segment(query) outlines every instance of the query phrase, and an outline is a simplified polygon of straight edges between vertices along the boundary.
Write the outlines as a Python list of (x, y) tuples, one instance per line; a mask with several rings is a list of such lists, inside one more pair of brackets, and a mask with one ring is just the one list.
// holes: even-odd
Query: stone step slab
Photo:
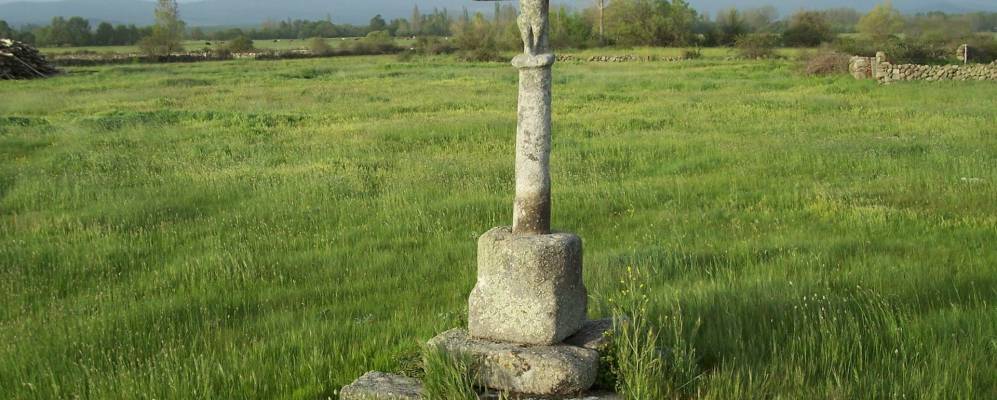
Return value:
[(397, 375), (374, 371), (363, 375), (350, 385), (343, 387), (339, 394), (341, 400), (421, 400), (423, 396), (423, 384), (418, 380)]
[(455, 329), (446, 332), (429, 341), (429, 345), (438, 347), (448, 352), (464, 355), (472, 359), (478, 374), (478, 384), (494, 390), (532, 395), (568, 395), (584, 392), (591, 388), (597, 377), (599, 354), (596, 350), (563, 344), (548, 346), (533, 346), (484, 340), (471, 337), (465, 329)]
[[(340, 400), (420, 400), (424, 399), (422, 383), (418, 380), (397, 375), (374, 371), (366, 374), (350, 385), (343, 388), (340, 393)], [(480, 395), (478, 399), (485, 400), (623, 400), (617, 394), (609, 392), (596, 392), (564, 397), (542, 397), (507, 394), (493, 392)]]

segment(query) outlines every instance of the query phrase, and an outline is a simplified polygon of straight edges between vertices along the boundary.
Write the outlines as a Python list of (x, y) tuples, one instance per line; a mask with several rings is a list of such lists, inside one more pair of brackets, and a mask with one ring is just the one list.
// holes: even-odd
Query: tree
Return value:
[(0, 38), (15, 38), (17, 35), (15, 31), (10, 27), (6, 21), (0, 19)]
[(103, 22), (98, 25), (96, 33), (94, 37), (94, 44), (104, 46), (114, 45), (115, 34), (114, 26), (107, 22)]
[(826, 21), (830, 24), (832, 31), (837, 34), (854, 32), (857, 24), (863, 15), (851, 8), (833, 8), (821, 11)]
[(614, 0), (606, 8), (607, 35), (619, 44), (627, 46), (654, 46), (683, 45), (689, 38), (695, 14), (684, 0), (674, 0), (670, 2), (666, 0)]
[(811, 11), (800, 11), (793, 15), (790, 21), (788, 29), (783, 33), (783, 39), (786, 45), (791, 46), (795, 46), (812, 47), (817, 46), (824, 42), (831, 41), (834, 37), (829, 23), (827, 22), (822, 13)]
[(138, 27), (137, 28), (134, 24), (126, 26), (120, 24), (114, 27), (114, 37), (112, 43), (114, 45), (132, 45), (137, 43), (141, 40), (143, 35)]
[(196, 27), (190, 30), (189, 36), (191, 40), (200, 41), (207, 39), (205, 38), (207, 37), (202, 28), (198, 27)]
[(891, 0), (887, 0), (878, 5), (868, 14), (861, 18), (857, 26), (858, 32), (863, 36), (868, 39), (879, 42), (884, 41), (894, 34), (901, 32), (904, 28), (905, 24), (902, 15), (893, 7)]
[(494, 33), (492, 31), (494, 27), (482, 14), (478, 13), (472, 18), (462, 19), (455, 24), (455, 32), (454, 41), (456, 45), (460, 50), (460, 57), (465, 60), (470, 61), (496, 61), (501, 59)]
[(422, 21), (423, 17), (417, 5), (415, 5), (413, 9), (411, 19), (409, 23), (410, 27), (410, 30), (414, 36), (420, 35), (422, 32)]
[(164, 55), (179, 51), (182, 51), (182, 43), (184, 27), (184, 23), (179, 19), (178, 5), (176, 0), (158, 0), (157, 6), (155, 12), (155, 18), (156, 22), (150, 35), (140, 41), (140, 46), (143, 52), (152, 55)]
[(73, 30), (70, 25), (69, 21), (62, 17), (54, 17), (49, 26), (39, 30), (40, 38), (40, 44), (54, 46), (72, 46), (79, 40), (73, 37)]
[[(570, 11), (563, 5), (556, 9), (551, 10), (550, 37), (551, 44), (556, 48), (582, 48), (587, 47), (592, 44), (593, 33), (592, 26), (587, 23), (582, 15)], [(501, 21), (497, 21), (495, 25), (498, 30), (501, 26)]]
[(387, 23), (382, 16), (378, 14), (370, 20), (368, 28), (369, 32), (383, 31), (387, 30)]
[(738, 10), (732, 7), (719, 13), (717, 17), (716, 23), (720, 33), (719, 44), (726, 45), (733, 45), (739, 37), (745, 35), (749, 30), (747, 24)]
[(68, 37), (68, 44), (75, 46), (85, 46), (91, 44), (92, 40), (91, 28), (88, 20), (81, 17), (71, 17), (66, 23), (66, 29)]
[(779, 18), (779, 14), (776, 8), (770, 5), (764, 7), (749, 9), (743, 13), (743, 19), (746, 25), (754, 32), (766, 32), (770, 31), (775, 21)]

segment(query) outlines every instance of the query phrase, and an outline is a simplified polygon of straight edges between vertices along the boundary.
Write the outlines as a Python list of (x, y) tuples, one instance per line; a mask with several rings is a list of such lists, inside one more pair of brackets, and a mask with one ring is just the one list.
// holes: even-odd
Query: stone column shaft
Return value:
[(546, 54), (537, 56), (523, 55), (516, 58), (512, 63), (520, 69), (520, 80), (518, 104), (518, 123), (516, 141), (516, 192), (513, 229), (516, 234), (550, 234), (551, 198), (551, 181), (549, 167), (551, 144), (551, 86), (553, 55)]

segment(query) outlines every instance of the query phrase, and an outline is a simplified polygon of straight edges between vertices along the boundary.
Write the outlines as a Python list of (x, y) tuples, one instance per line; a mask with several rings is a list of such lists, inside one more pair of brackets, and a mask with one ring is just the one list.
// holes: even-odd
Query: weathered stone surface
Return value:
[(380, 372), (368, 372), (353, 383), (342, 388), (340, 395), (340, 400), (415, 400), (422, 399), (422, 384), (419, 380)]
[(613, 329), (613, 319), (590, 320), (584, 324), (580, 331), (565, 340), (564, 343), (568, 345), (585, 348), (601, 352), (604, 351), (609, 341), (608, 333)]
[(551, 180), (549, 167), (551, 147), (551, 96), (552, 74), (550, 65), (537, 67), (531, 66), (548, 61), (553, 62), (553, 55), (539, 56), (522, 55), (515, 58), (516, 62), (526, 65), (520, 69), (520, 85), (518, 103), (518, 119), (516, 143), (516, 163), (515, 167), (516, 187), (513, 224), (515, 232), (523, 234), (550, 234), (551, 196)]
[(531, 395), (569, 395), (586, 391), (594, 384), (598, 370), (599, 352), (593, 350), (561, 344), (550, 346), (530, 346), (496, 342), (471, 338), (464, 330), (456, 329), (444, 333), (431, 340), (428, 344), (459, 354), (463, 354), (473, 359), (480, 385), (496, 390)]
[(582, 278), (582, 241), (577, 236), (565, 233), (542, 235), (514, 235), (509, 227), (491, 229), (479, 239), (477, 284), (469, 297), (469, 332), (473, 337), (498, 341), (538, 345), (555, 344), (578, 332), (586, 320), (587, 294)]
[(524, 46), (524, 53), (513, 60), (513, 65), (520, 69), (520, 79), (518, 105), (518, 120), (516, 142), (516, 194), (514, 208), (513, 231), (520, 234), (533, 234), (542, 235), (550, 233), (551, 196), (549, 163), (551, 147), (551, 93), (552, 77), (551, 66), (556, 59), (549, 46), (549, 0), (521, 0), (518, 22)]

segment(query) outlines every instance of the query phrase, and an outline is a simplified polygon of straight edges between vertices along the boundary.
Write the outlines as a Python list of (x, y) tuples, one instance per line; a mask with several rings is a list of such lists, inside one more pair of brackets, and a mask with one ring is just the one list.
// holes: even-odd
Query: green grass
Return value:
[[(465, 323), (466, 297), (474, 283), (476, 237), (511, 218), (517, 72), (505, 63), (463, 65), (442, 57), (401, 63), (391, 56), (287, 61), (253, 61), (79, 68), (45, 81), (0, 82), (0, 397), (16, 399), (89, 398), (326, 398), (367, 370), (397, 370), (434, 334)], [(997, 85), (971, 82), (917, 83), (882, 86), (848, 77), (802, 78), (790, 62), (729, 62), (705, 60), (679, 63), (563, 63), (555, 67), (554, 225), (584, 237), (592, 316), (609, 315), (606, 297), (617, 292), (628, 265), (648, 273), (649, 319), (661, 322), (662, 348), (686, 342), (703, 375), (682, 390), (698, 398), (869, 398), (980, 399), (997, 397), (997, 124)], [(685, 322), (675, 333), (675, 309)]]
[(423, 396), (428, 400), (478, 400), (478, 395), (475, 390), (476, 378), (474, 368), (474, 360), (470, 357), (460, 353), (448, 352), (445, 348), (426, 345), (422, 351), (422, 358), (423, 374), (422, 378), (423, 388)]

